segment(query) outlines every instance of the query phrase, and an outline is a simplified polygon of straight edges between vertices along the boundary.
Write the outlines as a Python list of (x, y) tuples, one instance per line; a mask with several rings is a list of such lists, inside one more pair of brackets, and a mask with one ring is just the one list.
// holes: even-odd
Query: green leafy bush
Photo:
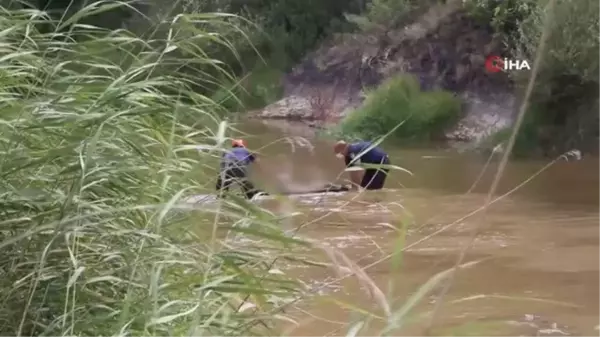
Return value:
[(428, 140), (440, 135), (446, 127), (457, 121), (461, 114), (461, 100), (449, 92), (441, 91), (435, 91), (427, 92), (421, 91), (419, 83), (413, 76), (403, 75), (389, 79), (369, 94), (361, 107), (352, 113), (343, 120), (339, 130), (343, 134), (368, 139), (384, 135), (391, 131), (398, 125), (402, 123), (390, 136), (394, 138), (405, 140)]
[(538, 9), (539, 0), (509, 0), (505, 1), (489, 0), (464, 0), (463, 5), (470, 15), (482, 23), (487, 23), (499, 34), (503, 35), (504, 38), (513, 42), (518, 38), (518, 31), (521, 24), (534, 12)]
[[(548, 7), (549, 0), (502, 1), (488, 0), (466, 0), (464, 4), (471, 15), (489, 23), (496, 33), (507, 44), (507, 52), (511, 57), (533, 61), (537, 53), (541, 52), (543, 56), (538, 71), (531, 102), (536, 108), (527, 113), (534, 114), (531, 129), (541, 129), (530, 133), (528, 143), (540, 146), (562, 152), (590, 143), (595, 143), (598, 132), (597, 115), (600, 61), (598, 39), (600, 3), (595, 0), (565, 1), (556, 1), (552, 9)], [(522, 90), (531, 75), (527, 72), (515, 72), (510, 75), (517, 85), (517, 89)], [(539, 52), (539, 43), (544, 29), (548, 30), (545, 50)], [(550, 133), (554, 135), (551, 140), (542, 139), (535, 135)], [(550, 20), (548, 26), (543, 26), (546, 18)], [(527, 146), (523, 148), (534, 148), (534, 146)]]
[(345, 17), (348, 22), (354, 25), (359, 29), (363, 31), (371, 31), (378, 28), (389, 27), (393, 27), (401, 23), (404, 23), (410, 16), (412, 12), (417, 6), (417, 2), (410, 0), (374, 0), (366, 3), (366, 8), (361, 14), (346, 14)]
[[(541, 122), (537, 120), (540, 115), (539, 108), (534, 107), (530, 107), (525, 116), (522, 124), (515, 140), (514, 146), (512, 149), (511, 155), (515, 157), (523, 157), (531, 155), (540, 150), (540, 146), (539, 145), (541, 136), (539, 131), (539, 126)], [(492, 151), (496, 146), (501, 145), (506, 146), (513, 131), (513, 126), (508, 126), (490, 135), (480, 144), (480, 148), (486, 151)]]

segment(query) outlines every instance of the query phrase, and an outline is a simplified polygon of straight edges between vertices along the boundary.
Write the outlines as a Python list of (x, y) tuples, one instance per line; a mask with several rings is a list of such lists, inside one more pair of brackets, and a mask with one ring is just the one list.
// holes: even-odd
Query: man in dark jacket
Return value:
[[(343, 141), (338, 141), (334, 146), (334, 151), (337, 156), (344, 159), (346, 167), (351, 167), (357, 164), (389, 165), (390, 161), (387, 153), (377, 146), (372, 146), (372, 143), (363, 141), (349, 144)], [(383, 188), (389, 169), (383, 168), (366, 168), (361, 179), (359, 171), (350, 171), (350, 175), (352, 183), (368, 190), (378, 190)]]
[(258, 191), (250, 181), (248, 177), (247, 169), (250, 164), (256, 161), (256, 156), (246, 149), (245, 142), (241, 139), (234, 139), (232, 142), (232, 149), (225, 153), (222, 158), (220, 170), (216, 185), (216, 189), (219, 193), (223, 191), (227, 192), (232, 182), (237, 182), (241, 187), (247, 199), (251, 199)]

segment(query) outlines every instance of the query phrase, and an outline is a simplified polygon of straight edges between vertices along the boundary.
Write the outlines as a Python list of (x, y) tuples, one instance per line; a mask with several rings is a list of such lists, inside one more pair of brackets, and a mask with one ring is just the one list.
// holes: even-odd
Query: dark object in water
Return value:
[(350, 186), (340, 185), (330, 184), (326, 184), (323, 188), (316, 190), (310, 191), (296, 192), (292, 192), (288, 194), (299, 194), (318, 193), (328, 193), (345, 192), (350, 190)]
[[(315, 190), (309, 191), (290, 191), (279, 193), (281, 195), (298, 195), (314, 194), (325, 193), (337, 193), (349, 191), (350, 187), (342, 185), (326, 184), (323, 188)], [(211, 194), (201, 194), (199, 195), (195, 195), (188, 199), (188, 202), (197, 204), (198, 203), (208, 203), (216, 201), (219, 197), (219, 195)], [(259, 199), (265, 195), (268, 199), (270, 194), (266, 192), (262, 191), (256, 191), (255, 195), (254, 195), (252, 200)]]
[[(328, 183), (322, 188), (316, 190), (300, 191), (289, 191), (283, 192), (280, 194), (287, 195), (312, 194), (321, 193), (328, 193), (345, 192), (350, 190), (350, 187), (345, 185), (339, 185)], [(260, 191), (259, 194), (264, 195), (270, 195), (268, 192)]]

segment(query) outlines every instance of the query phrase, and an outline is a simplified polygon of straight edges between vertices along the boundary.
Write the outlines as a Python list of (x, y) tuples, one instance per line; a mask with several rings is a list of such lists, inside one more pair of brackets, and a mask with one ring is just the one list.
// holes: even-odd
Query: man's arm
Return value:
[(226, 164), (226, 160), (227, 152), (223, 152), (222, 156), (221, 154), (220, 167), (221, 171), (225, 169)]
[(250, 153), (248, 156), (249, 162), (254, 164), (258, 164), (259, 160), (258, 159), (258, 155), (255, 153)]
[(352, 189), (358, 189), (358, 186), (360, 186), (364, 172), (365, 171), (362, 170), (358, 171), (351, 171), (349, 172), (350, 176), (350, 179), (352, 183)]
[[(357, 186), (360, 186), (364, 172), (363, 170), (356, 170), (354, 171), (349, 171), (350, 180), (352, 184), (351, 188), (353, 189), (357, 189)], [(352, 162), (352, 158), (349, 156), (345, 156), (345, 161), (346, 167), (354, 167), (356, 162), (356, 161)]]

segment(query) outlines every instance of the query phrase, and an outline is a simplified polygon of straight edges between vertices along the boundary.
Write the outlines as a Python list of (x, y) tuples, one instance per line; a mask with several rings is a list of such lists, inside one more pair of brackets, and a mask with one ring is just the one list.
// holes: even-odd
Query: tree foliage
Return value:
[[(550, 20), (546, 50), (542, 51), (543, 57), (536, 86), (534, 90), (532, 116), (529, 127), (538, 130), (539, 137), (530, 137), (538, 142), (546, 143), (560, 152), (580, 145), (585, 142), (595, 142), (598, 135), (599, 46), (598, 42), (599, 20), (599, 2), (595, 0), (573, 0), (557, 1), (551, 13), (547, 6), (549, 0), (511, 0), (507, 1), (487, 0), (467, 0), (466, 5), (471, 14), (485, 22), (490, 22), (497, 35), (503, 39), (513, 57), (532, 61), (538, 51), (539, 42), (544, 28), (543, 23), (546, 16)], [(518, 85), (526, 82), (527, 75), (515, 73), (514, 79)]]

